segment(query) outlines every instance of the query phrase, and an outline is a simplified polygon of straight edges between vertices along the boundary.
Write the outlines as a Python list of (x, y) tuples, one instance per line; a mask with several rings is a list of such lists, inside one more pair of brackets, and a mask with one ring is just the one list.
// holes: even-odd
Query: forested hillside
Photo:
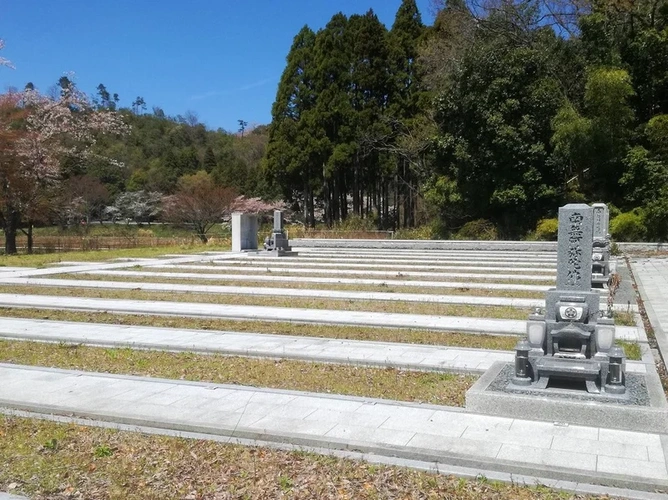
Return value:
[(185, 116), (167, 117), (161, 109), (156, 107), (152, 113), (134, 112), (128, 109), (119, 110), (130, 127), (130, 133), (124, 137), (104, 137), (97, 143), (96, 150), (105, 158), (113, 158), (123, 163), (125, 168), (119, 169), (105, 161), (94, 164), (88, 160), (72, 168), (66, 173), (75, 175), (88, 174), (100, 178), (112, 196), (123, 191), (156, 191), (167, 195), (174, 191), (179, 177), (205, 170), (220, 184), (233, 188), (242, 194), (266, 194), (267, 187), (259, 170), (260, 161), (264, 154), (267, 141), (267, 127), (262, 126), (237, 134), (221, 130), (213, 131), (199, 123), (195, 115), (189, 113)]
[[(276, 93), (270, 124), (249, 129), (243, 119), (237, 132), (207, 129), (192, 111), (173, 118), (137, 97), (130, 108), (118, 109), (119, 97), (101, 83), (90, 97), (65, 76), (47, 93), (27, 84), (25, 90), (11, 90), (0, 97), (0, 217), (6, 236), (37, 224), (71, 225), (96, 219), (133, 219), (140, 222), (174, 214), (174, 221), (196, 228), (206, 212), (205, 228), (233, 205), (211, 208), (211, 199), (235, 200), (237, 195), (284, 203), (293, 209), (293, 219), (311, 226), (319, 224), (394, 230), (418, 228), (422, 237), (495, 238), (554, 238), (554, 217), (559, 206), (569, 202), (607, 202), (612, 209), (614, 238), (668, 240), (668, 0), (437, 0), (434, 25), (426, 27), (414, 0), (402, 0), (392, 26), (386, 28), (372, 11), (348, 17), (338, 12), (317, 32), (306, 26), (296, 33)], [(187, 217), (178, 203), (190, 205)]]
[(306, 25), (295, 37), (277, 93), (264, 167), (271, 181), (281, 188), (283, 197), (300, 205), (307, 221), (314, 224), (318, 212), (329, 225), (352, 215), (372, 219), (379, 228), (396, 228), (432, 223), (435, 234), (448, 235), (465, 227), (462, 237), (480, 231), (507, 237), (524, 237), (541, 218), (554, 216), (559, 205), (575, 201), (611, 203), (613, 215), (625, 212), (612, 228), (631, 237), (657, 239), (668, 237), (668, 3), (664, 0), (528, 0), (476, 2), (460, 0), (444, 0), (432, 27), (424, 26), (414, 0), (404, 0), (389, 31), (372, 12), (348, 17), (338, 13), (316, 34)]

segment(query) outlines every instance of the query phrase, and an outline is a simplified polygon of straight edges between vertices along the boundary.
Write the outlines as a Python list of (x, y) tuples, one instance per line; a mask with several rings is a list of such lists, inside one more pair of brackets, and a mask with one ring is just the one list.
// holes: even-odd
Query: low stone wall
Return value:
[(357, 248), (380, 249), (403, 249), (426, 250), (493, 250), (549, 252), (556, 252), (556, 242), (492, 241), (439, 240), (372, 240), (298, 238), (291, 240), (293, 247), (314, 248)]
[(620, 242), (616, 244), (620, 250), (625, 252), (640, 251), (668, 251), (668, 243), (660, 243), (638, 242)]
[[(341, 239), (307, 238), (298, 238), (290, 240), (293, 247), (312, 248), (346, 248), (389, 249), (438, 250), (490, 250), (548, 252), (556, 252), (557, 246), (557, 241), (506, 241), (502, 240), (488, 241), (446, 240), (395, 240)], [(616, 243), (621, 251), (668, 251), (668, 243), (623, 242), (625, 243)]]

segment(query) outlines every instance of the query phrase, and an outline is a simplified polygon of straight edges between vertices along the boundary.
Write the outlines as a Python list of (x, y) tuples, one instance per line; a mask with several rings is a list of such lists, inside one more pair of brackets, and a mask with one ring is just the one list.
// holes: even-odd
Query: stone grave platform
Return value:
[(627, 394), (623, 397), (606, 394), (592, 394), (585, 391), (577, 391), (552, 388), (536, 390), (515, 388), (509, 385), (514, 373), (513, 364), (498, 361), (494, 363), (489, 369), (471, 388), (466, 395), (466, 407), (468, 411), (512, 418), (529, 418), (542, 421), (581, 425), (589, 425), (593, 422), (608, 428), (650, 432), (668, 433), (668, 407), (658, 375), (651, 365), (645, 373), (627, 373)]

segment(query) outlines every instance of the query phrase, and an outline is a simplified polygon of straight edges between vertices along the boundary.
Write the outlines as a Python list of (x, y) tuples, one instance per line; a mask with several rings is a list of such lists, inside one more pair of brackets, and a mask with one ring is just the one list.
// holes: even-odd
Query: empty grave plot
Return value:
[[(245, 440), (254, 439), (303, 447), (368, 450), (383, 455), (447, 463), (455, 455), (472, 469), (507, 473), (493, 463), (512, 463), (511, 470), (550, 480), (549, 464), (566, 472), (576, 460), (582, 466), (573, 478), (601, 477), (602, 484), (639, 486), (615, 468), (621, 459), (598, 451), (568, 455), (553, 446), (553, 438), (525, 442), (527, 456), (540, 456), (541, 467), (518, 456), (507, 440), (524, 422), (472, 414), (454, 408), (463, 404), (465, 391), (495, 361), (512, 361), (512, 348), (524, 330), (525, 318), (557, 275), (553, 253), (521, 254), (417, 252), (414, 259), (408, 252), (344, 252), (299, 250), (299, 257), (265, 259), (261, 256), (220, 253), (214, 255), (178, 256), (114, 263), (73, 263), (16, 273), (0, 273), (0, 305), (6, 313), (0, 320), (0, 360), (7, 364), (3, 379), (9, 381), (0, 398), (39, 416), (47, 406), (52, 412), (114, 422), (111, 406), (130, 408), (124, 418), (142, 426), (171, 415), (166, 427)], [(631, 451), (636, 461), (645, 449), (645, 488), (658, 488), (663, 480), (656, 441), (647, 439)], [(73, 388), (63, 397), (42, 384), (45, 379)], [(624, 331), (635, 347), (641, 336), (634, 326)], [(26, 384), (22, 396), (12, 392), (14, 379)], [(642, 361), (629, 361), (631, 371), (644, 369)], [(495, 427), (498, 441), (480, 433)], [(545, 435), (561, 431), (540, 427)], [(622, 438), (611, 429), (611, 442)], [(99, 399), (100, 387), (105, 387), (105, 399)]]

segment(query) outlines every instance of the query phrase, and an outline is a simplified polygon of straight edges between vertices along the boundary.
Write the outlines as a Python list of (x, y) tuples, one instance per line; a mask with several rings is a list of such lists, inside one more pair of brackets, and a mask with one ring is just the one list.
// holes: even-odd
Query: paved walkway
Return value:
[[(485, 372), (495, 361), (513, 362), (515, 352), (414, 344), (320, 338), (312, 337), (263, 334), (208, 330), (196, 330), (139, 326), (87, 323), (83, 330), (80, 323), (32, 319), (6, 318), (0, 316), (0, 338), (121, 348), (125, 347), (178, 352), (216, 353), (230, 355), (258, 357), (398, 368), (422, 371), (456, 371), (478, 373)], [(628, 372), (647, 373), (646, 366), (641, 362), (628, 361), (627, 367)]]
[(394, 277), (418, 277), (438, 279), (449, 278), (516, 280), (554, 282), (555, 276), (538, 276), (534, 274), (507, 274), (485, 273), (458, 273), (405, 271), (388, 271), (357, 269), (342, 269), (308, 268), (301, 267), (297, 268), (274, 266), (208, 265), (166, 264), (147, 264), (143, 267), (152, 268), (200, 270), (205, 271), (239, 271), (265, 273), (302, 274), (319, 274), (352, 275)]
[[(46, 276), (60, 274), (64, 272), (84, 272), (94, 270), (109, 270), (126, 268), (134, 265), (133, 261), (124, 260), (119, 262), (82, 262), (75, 265), (57, 265), (53, 267), (41, 268), (4, 268), (0, 267), (0, 280), (7, 278)], [(210, 256), (199, 254), (194, 255), (183, 255), (171, 258), (142, 259), (141, 264), (181, 264), (197, 262), (204, 260), (210, 260)]]
[[(526, 308), (545, 307), (545, 300), (533, 299), (456, 295), (422, 294), (377, 292), (368, 292), (261, 287), (201, 285), (186, 285), (182, 284), (141, 282), (84, 280), (45, 278), (5, 278), (0, 283), (54, 287), (77, 288), (91, 288), (129, 290), (145, 290), (150, 291), (239, 295), (281, 297), (318, 298), (330, 299), (427, 303), (454, 304)], [(113, 271), (108, 271), (108, 275), (115, 275)]]
[(470, 414), (460, 409), (349, 397), (244, 387), (28, 367), (2, 364), (0, 368), (0, 407), (89, 418), (117, 423), (187, 431), (332, 449), (354, 449), (383, 455), (426, 458), (454, 465), (462, 465), (520, 473), (550, 473), (572, 481), (597, 479), (609, 483), (617, 481), (645, 488), (668, 486), (668, 475), (664, 450), (665, 437), (661, 435)]
[(638, 288), (642, 298), (665, 364), (668, 363), (668, 258), (653, 258), (651, 259), (639, 259), (632, 261), (632, 267)]
[(467, 258), (476, 257), (491, 257), (532, 259), (557, 259), (556, 246), (556, 241), (554, 245), (555, 250), (542, 252), (528, 251), (486, 250), (447, 250), (395, 248), (347, 248), (342, 246), (338, 248), (334, 247), (327, 248), (305, 247), (301, 247), (293, 242), (292, 245), (293, 249), (303, 254), (307, 253), (313, 255), (373, 255), (432, 256), (448, 258), (457, 257)]
[(238, 266), (242, 268), (254, 266), (268, 266), (278, 268), (288, 268), (292, 267), (305, 268), (332, 269), (336, 268), (347, 269), (359, 268), (364, 269), (402, 270), (443, 271), (488, 271), (491, 275), (503, 272), (516, 273), (523, 272), (556, 275), (556, 267), (541, 267), (499, 266), (464, 265), (451, 266), (438, 263), (426, 264), (407, 264), (372, 263), (365, 259), (361, 262), (337, 262), (325, 262), (295, 261), (291, 258), (253, 258), (217, 261), (212, 259), (211, 264), (221, 263)]
[[(403, 257), (392, 255), (383, 256), (377, 255), (345, 255), (317, 256), (306, 253), (298, 256), (290, 256), (289, 260), (295, 262), (321, 262), (325, 263), (334, 262), (359, 262), (362, 257), (364, 262), (373, 263), (404, 264), (421, 264), (425, 263), (443, 265), (469, 265), (488, 266), (533, 267), (552, 267), (556, 269), (556, 259), (543, 260), (510, 258), (490, 257), (480, 257), (474, 256), (465, 260), (459, 257), (445, 259), (437, 256), (407, 256)], [(277, 257), (270, 257), (259, 254), (247, 254), (243, 256), (234, 256), (239, 260), (243, 258), (253, 261), (275, 261)], [(219, 260), (219, 256), (212, 259)]]
[[(41, 295), (0, 294), (0, 307), (36, 308), (45, 309), (99, 311), (126, 314), (145, 314), (196, 317), (223, 318), (238, 320), (273, 321), (286, 322), (416, 329), (424, 329), (479, 334), (526, 335), (526, 320), (491, 319), (467, 317), (333, 310), (216, 304), (204, 303), (69, 297)], [(617, 327), (617, 338), (621, 340), (643, 341), (637, 327)]]
[[(141, 290), (161, 292), (193, 293), (302, 298), (318, 298), (338, 300), (352, 300), (425, 303), (526, 308), (545, 307), (545, 299), (532, 299), (480, 296), (399, 293), (389, 292), (372, 292), (325, 290), (298, 288), (294, 289), (288, 288), (257, 287), (245, 286), (191, 285), (170, 283), (83, 280), (48, 278), (31, 278), (5, 278), (0, 283), (51, 287), (129, 290)], [(106, 271), (107, 275), (123, 277), (118, 271)], [(600, 305), (601, 310), (607, 308), (607, 303), (603, 300)], [(626, 310), (627, 306), (620, 304), (616, 307), (621, 310)], [(638, 308), (629, 308), (634, 311)]]
[[(532, 285), (505, 283), (468, 282), (400, 280), (328, 277), (282, 276), (263, 274), (239, 274), (170, 272), (148, 271), (112, 270), (90, 270), (82, 272), (82, 274), (136, 277), (184, 279), (237, 281), (255, 281), (302, 283), (338, 284), (383, 286), (406, 286), (422, 288), (455, 288), (497, 290), (507, 290), (528, 291), (542, 293), (553, 287), (546, 285)], [(62, 273), (68, 273), (67, 269), (63, 268)]]

